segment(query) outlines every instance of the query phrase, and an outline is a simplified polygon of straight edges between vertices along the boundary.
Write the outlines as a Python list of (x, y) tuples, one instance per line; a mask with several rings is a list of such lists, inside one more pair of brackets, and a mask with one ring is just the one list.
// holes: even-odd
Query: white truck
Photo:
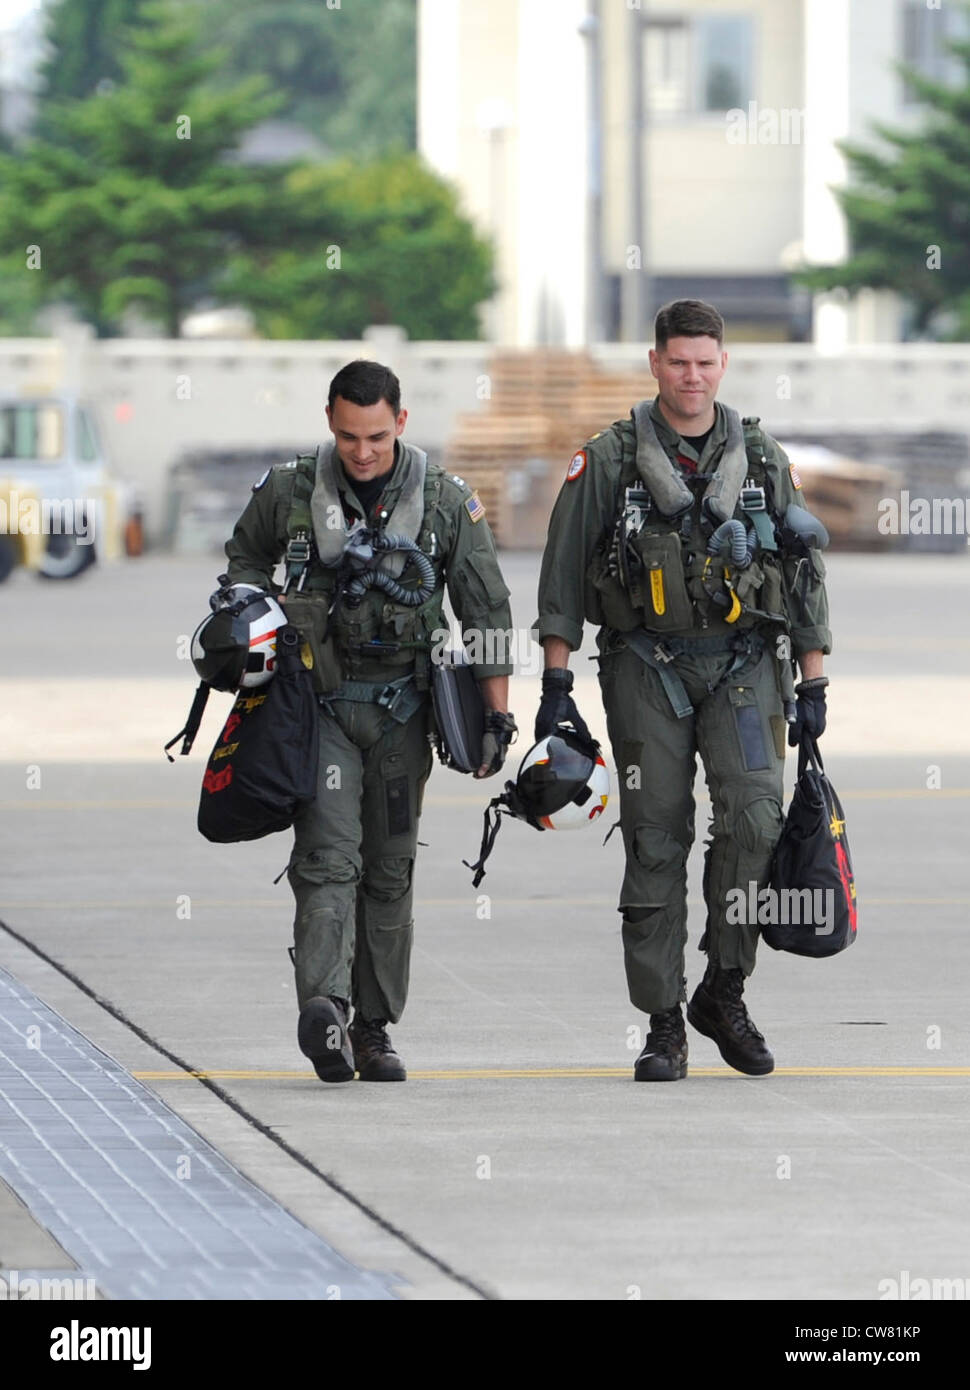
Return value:
[(111, 475), (98, 435), (93, 410), (84, 400), (62, 392), (33, 397), (0, 395), (0, 583), (18, 563), (48, 579), (73, 579), (96, 561), (142, 553), (141, 519), (129, 487)]

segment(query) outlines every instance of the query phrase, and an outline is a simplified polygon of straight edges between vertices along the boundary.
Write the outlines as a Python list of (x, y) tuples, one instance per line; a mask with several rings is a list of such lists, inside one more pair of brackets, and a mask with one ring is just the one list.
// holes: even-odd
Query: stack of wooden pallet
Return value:
[[(602, 371), (587, 353), (562, 351), (514, 352), (498, 352), (488, 363), (490, 398), (483, 411), (460, 415), (445, 454), (445, 465), (478, 490), (488, 513), (490, 523), (500, 543), (508, 526), (507, 472), (540, 461), (546, 463), (548, 479), (540, 505), (547, 510), (569, 458), (593, 434), (628, 413), (634, 401), (654, 394), (652, 377), (639, 373)], [(536, 535), (534, 543), (540, 545), (544, 535)]]

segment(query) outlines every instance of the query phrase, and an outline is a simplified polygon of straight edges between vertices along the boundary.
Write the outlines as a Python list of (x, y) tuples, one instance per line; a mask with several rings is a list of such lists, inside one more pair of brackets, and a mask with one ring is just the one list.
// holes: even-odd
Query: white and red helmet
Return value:
[(511, 800), (513, 813), (540, 829), (562, 830), (579, 829), (591, 825), (605, 810), (610, 795), (610, 777), (598, 744), (560, 726), (555, 732), (536, 743), (522, 759)]
[(277, 629), (286, 624), (286, 616), (274, 597), (252, 584), (227, 584), (210, 597), (212, 612), (198, 627), (192, 638), (191, 653), (193, 664), (201, 679), (216, 689), (229, 691), (260, 686), (269, 681), (275, 673)]

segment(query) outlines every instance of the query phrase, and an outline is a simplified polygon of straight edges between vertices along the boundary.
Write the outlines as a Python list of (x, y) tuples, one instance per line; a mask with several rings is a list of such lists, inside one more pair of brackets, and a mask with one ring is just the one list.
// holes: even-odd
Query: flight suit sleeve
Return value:
[(586, 589), (594, 548), (614, 521), (620, 450), (610, 431), (589, 443), (571, 459), (550, 519), (547, 542), (543, 554), (538, 589), (538, 617), (531, 631), (539, 643), (548, 637), (562, 638), (574, 651), (581, 645), (586, 611)]
[[(820, 650), (827, 655), (832, 649), (832, 637), (829, 625), (829, 607), (824, 579), (825, 565), (821, 552), (813, 548), (811, 562), (795, 557), (785, 560), (784, 564), (789, 591), (792, 649), (796, 657), (813, 650)], [(783, 517), (788, 505), (795, 504), (811, 511), (811, 504), (806, 498), (785, 450), (771, 436), (765, 436), (765, 453), (774, 488), (777, 511)]]
[(451, 542), (445, 565), (445, 576), (449, 600), (461, 627), (467, 653), (477, 680), (512, 674), (511, 654), (512, 622), (508, 588), (501, 573), (493, 537), (478, 496), (463, 482), (451, 477), (445, 481), (442, 500), (447, 509), (452, 527)]
[[(231, 583), (250, 583), (276, 595), (282, 587), (274, 582), (273, 576), (286, 548), (285, 523), (286, 488), (275, 469), (271, 470), (264, 480), (257, 484), (225, 547), (229, 563), (227, 572)], [(280, 529), (281, 515), (283, 519), (282, 533)]]

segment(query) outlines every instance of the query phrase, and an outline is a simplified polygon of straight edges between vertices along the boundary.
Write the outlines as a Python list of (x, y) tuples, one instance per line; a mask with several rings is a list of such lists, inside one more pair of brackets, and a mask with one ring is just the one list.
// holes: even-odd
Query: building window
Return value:
[(753, 97), (753, 20), (748, 16), (710, 15), (674, 18), (652, 17), (644, 24), (644, 68), (645, 104), (651, 115), (664, 117), (723, 112), (746, 105)]
[[(901, 25), (902, 61), (928, 80), (950, 84), (959, 83), (964, 69), (960, 61), (946, 46), (950, 41), (966, 38), (970, 33), (967, 13), (949, 8), (929, 9), (924, 0), (903, 0)], [(903, 104), (917, 104), (921, 99), (913, 85), (903, 78)]]

